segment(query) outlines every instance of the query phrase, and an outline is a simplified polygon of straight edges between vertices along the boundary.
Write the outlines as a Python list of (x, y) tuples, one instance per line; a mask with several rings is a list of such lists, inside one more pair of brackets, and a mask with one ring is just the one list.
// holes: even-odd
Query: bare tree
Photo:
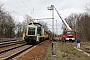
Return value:
[(86, 7), (86, 11), (90, 16), (90, 4), (87, 4)]
[(25, 15), (24, 20), (22, 23), (23, 28), (22, 26), (23, 32), (25, 28), (29, 23), (34, 22), (32, 19), (33, 18), (28, 15)]
[(82, 13), (80, 14), (72, 14), (69, 16), (68, 17), (67, 19), (66, 17), (66, 21), (72, 29), (76, 31), (78, 37), (82, 39), (83, 41), (87, 41), (90, 40), (90, 36), (89, 38), (90, 32), (90, 22), (89, 24), (90, 20), (90, 15), (89, 17), (88, 13)]
[(77, 22), (76, 27), (77, 25), (77, 30), (78, 34), (82, 39), (83, 40), (87, 40), (88, 41), (90, 39), (89, 34), (90, 36), (90, 31), (89, 33), (90, 29), (89, 30), (90, 26), (90, 22), (89, 24), (90, 20), (90, 16), (86, 13), (82, 13), (84, 14), (80, 14), (78, 19)]
[(21, 22), (18, 22), (16, 25), (16, 37), (22, 37), (23, 30), (22, 29), (23, 26)]
[(5, 37), (11, 37), (9, 38), (14, 37), (14, 31), (15, 25), (14, 20), (10, 14), (4, 11), (3, 6), (4, 5), (0, 4), (0, 36)]
[(45, 31), (49, 31), (48, 30), (47, 22), (46, 24), (44, 21), (40, 21), (37, 23), (40, 23), (43, 27), (45, 30)]
[(73, 13), (70, 15), (65, 19), (68, 24), (72, 30), (76, 30), (75, 27), (76, 29), (76, 24), (78, 16), (77, 14)]

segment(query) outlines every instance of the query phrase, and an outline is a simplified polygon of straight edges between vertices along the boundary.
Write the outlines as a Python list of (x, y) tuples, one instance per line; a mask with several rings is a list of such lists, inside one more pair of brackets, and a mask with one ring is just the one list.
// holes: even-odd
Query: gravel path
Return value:
[(50, 43), (50, 41), (48, 39), (47, 41), (39, 45), (28, 52), (20, 57), (13, 59), (14, 60), (42, 60), (48, 47)]

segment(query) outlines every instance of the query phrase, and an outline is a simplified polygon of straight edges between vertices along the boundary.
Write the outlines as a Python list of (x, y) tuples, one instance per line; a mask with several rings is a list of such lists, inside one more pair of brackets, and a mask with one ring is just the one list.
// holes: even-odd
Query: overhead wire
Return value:
[[(33, 9), (33, 13), (31, 10), (25, 3), (23, 0), (20, 1), (25, 5), (25, 6), (31, 13), (31, 15), (34, 14), (34, 7)], [(28, 0), (26, 1), (30, 2), (29, 6), (30, 5), (31, 7), (31, 1), (31, 0), (30, 1)], [(40, 15), (42, 16), (46, 14), (45, 12), (44, 14)], [(46, 6), (47, 4), (46, 0), (45, 1)], [(48, 10), (47, 12), (49, 12)]]
[(30, 8), (34, 9), (33, 8), (31, 2), (31, 0), (27, 0), (30, 6)]
[(31, 16), (35, 15), (34, 14), (34, 8), (32, 6), (31, 0), (26, 0), (28, 1), (31, 8)]
[[(45, 12), (41, 15), (39, 16), (43, 16), (47, 13)], [(46, 0), (44, 1), (46, 6), (47, 6)]]
[(27, 9), (31, 12), (30, 8), (25, 4), (23, 0), (20, 1), (27, 7)]

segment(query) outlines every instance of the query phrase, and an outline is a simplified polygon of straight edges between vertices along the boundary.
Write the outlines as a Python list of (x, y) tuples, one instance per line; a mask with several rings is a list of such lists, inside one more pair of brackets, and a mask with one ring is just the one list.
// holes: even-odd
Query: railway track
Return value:
[[(28, 44), (23, 41), (16, 41), (14, 42), (5, 42), (1, 44), (0, 45), (0, 60), (10, 60), (17, 56), (23, 52), (24, 52), (29, 49), (35, 46), (35, 45), (26, 45)], [(36, 45), (40, 45), (43, 43), (43, 42), (39, 44)]]
[(25, 41), (15, 41), (13, 42), (5, 42), (0, 44), (0, 48), (1, 48), (14, 45), (19, 44), (25, 43)]
[(4, 50), (0, 51), (0, 60), (9, 60), (21, 53), (34, 46), (35, 45), (31, 45), (23, 44), (23, 45), (11, 48)]
[(17, 48), (24, 45), (25, 44), (18, 44), (14, 45), (1, 48), (0, 49), (0, 54), (6, 52), (4, 51), (8, 51), (12, 49)]
[(0, 42), (0, 45), (2, 45), (11, 43), (22, 42), (22, 40), (14, 40), (16, 41), (12, 41)]
[(5, 42), (13, 41), (20, 40), (20, 38), (0, 38), (0, 43)]

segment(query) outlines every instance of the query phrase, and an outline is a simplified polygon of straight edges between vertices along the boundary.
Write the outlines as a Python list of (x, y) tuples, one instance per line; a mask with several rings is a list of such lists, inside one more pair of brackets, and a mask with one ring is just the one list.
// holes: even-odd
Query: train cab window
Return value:
[(67, 34), (74, 34), (74, 32), (67, 32)]
[(35, 28), (29, 27), (28, 30), (28, 35), (35, 35)]

